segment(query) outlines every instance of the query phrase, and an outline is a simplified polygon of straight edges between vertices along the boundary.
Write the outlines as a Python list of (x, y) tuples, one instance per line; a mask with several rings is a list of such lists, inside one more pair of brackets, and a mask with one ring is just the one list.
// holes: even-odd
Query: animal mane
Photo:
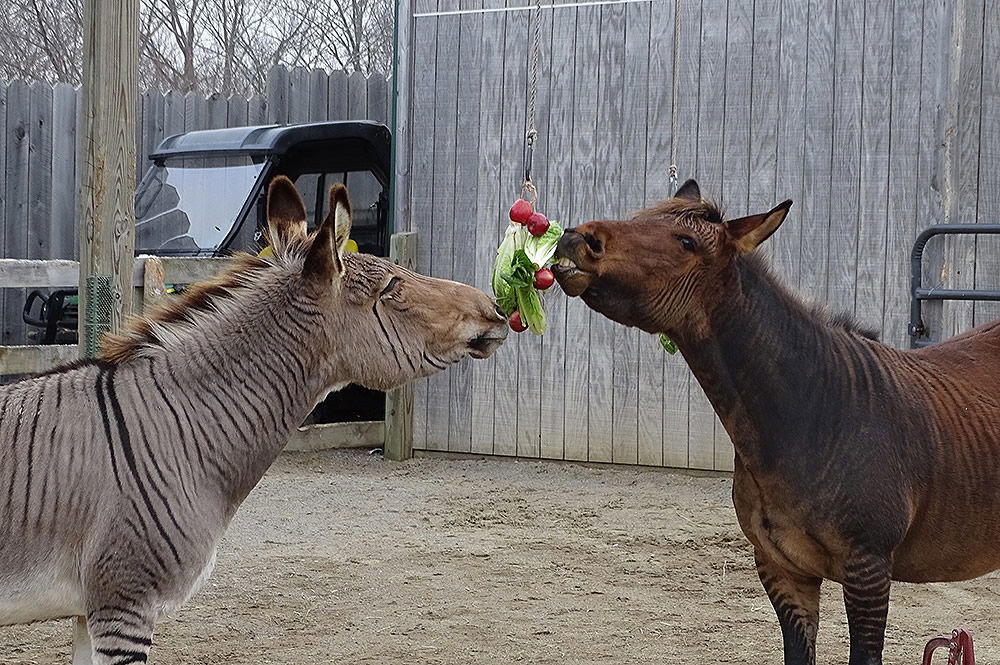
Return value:
[(636, 214), (635, 219), (645, 221), (653, 220), (664, 217), (671, 217), (679, 219), (698, 219), (721, 225), (724, 219), (724, 213), (718, 204), (713, 201), (702, 198), (698, 199), (680, 198), (674, 197), (661, 202)]
[(274, 251), (272, 257), (263, 257), (241, 252), (233, 255), (230, 264), (211, 279), (190, 285), (179, 296), (165, 298), (147, 312), (131, 317), (119, 332), (102, 337), (98, 360), (112, 364), (120, 364), (140, 356), (147, 350), (164, 346), (164, 333), (198, 322), (206, 313), (219, 310), (221, 304), (238, 300), (241, 295), (255, 287), (263, 275), (278, 269), (293, 270), (301, 267), (311, 246), (312, 235), (276, 241), (272, 245)]
[(878, 331), (860, 322), (852, 315), (846, 312), (835, 312), (823, 303), (806, 301), (800, 296), (787, 287), (775, 273), (770, 262), (766, 260), (761, 251), (757, 250), (736, 258), (737, 262), (748, 269), (761, 275), (775, 287), (776, 291), (794, 307), (801, 309), (804, 314), (824, 324), (830, 328), (878, 342), (879, 338)]

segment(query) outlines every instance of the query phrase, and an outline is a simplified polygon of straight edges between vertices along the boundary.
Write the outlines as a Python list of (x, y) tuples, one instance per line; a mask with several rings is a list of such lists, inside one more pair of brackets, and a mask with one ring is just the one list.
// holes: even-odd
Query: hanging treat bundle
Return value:
[(528, 329), (539, 336), (545, 332), (546, 322), (540, 294), (554, 283), (554, 275), (549, 267), (552, 263), (558, 242), (563, 233), (561, 226), (535, 210), (532, 203), (520, 198), (511, 208), (509, 214), (511, 222), (498, 249), (491, 280), (493, 290), (499, 306), (509, 319), (510, 326), (516, 333)]

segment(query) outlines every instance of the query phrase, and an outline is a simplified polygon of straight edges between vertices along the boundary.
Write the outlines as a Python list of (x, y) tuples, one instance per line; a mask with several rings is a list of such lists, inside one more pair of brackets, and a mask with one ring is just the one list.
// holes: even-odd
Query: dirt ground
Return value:
[[(728, 477), (699, 477), (671, 471), (505, 460), (418, 459), (397, 465), (359, 451), (283, 455), (241, 509), (220, 549), (217, 568), (205, 588), (171, 619), (159, 624), (150, 663), (281, 663), (298, 665), (326, 663), (388, 664), (781, 663), (778, 623), (753, 571), (751, 553), (735, 522)], [(962, 584), (893, 587), (886, 662), (918, 665), (924, 641), (961, 623), (973, 629), (980, 663), (1000, 662), (1000, 580), (993, 576)], [(70, 623), (66, 621), (0, 629), (0, 663), (69, 664)], [(824, 591), (818, 658), (822, 664), (847, 661), (847, 628), (838, 585), (828, 584)]]

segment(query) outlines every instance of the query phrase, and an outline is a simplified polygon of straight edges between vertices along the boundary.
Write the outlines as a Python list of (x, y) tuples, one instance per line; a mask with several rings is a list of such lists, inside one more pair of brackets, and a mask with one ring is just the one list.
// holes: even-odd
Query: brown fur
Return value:
[(735, 444), (733, 499), (740, 525), (754, 548), (759, 575), (783, 630), (785, 665), (813, 665), (819, 618), (819, 589), (824, 578), (843, 584), (851, 639), (850, 665), (880, 664), (891, 581), (926, 582), (966, 579), (1000, 569), (1000, 322), (993, 322), (935, 346), (908, 352), (892, 349), (847, 317), (830, 315), (825, 308), (806, 305), (784, 288), (753, 249), (784, 220), (790, 201), (762, 214), (720, 222), (717, 208), (701, 199), (696, 183), (688, 182), (675, 198), (636, 215), (631, 221), (594, 221), (566, 231), (558, 253), (576, 264), (555, 269), (564, 290), (615, 321), (673, 337)]

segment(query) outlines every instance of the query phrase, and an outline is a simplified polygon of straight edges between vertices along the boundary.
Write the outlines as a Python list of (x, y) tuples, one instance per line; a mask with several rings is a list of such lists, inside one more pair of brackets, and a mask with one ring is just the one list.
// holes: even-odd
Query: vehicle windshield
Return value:
[(225, 157), (194, 157), (169, 159), (152, 167), (143, 179), (136, 193), (136, 249), (142, 253), (212, 254), (217, 250), (230, 232), (240, 211), (263, 167), (263, 162), (248, 155)]

